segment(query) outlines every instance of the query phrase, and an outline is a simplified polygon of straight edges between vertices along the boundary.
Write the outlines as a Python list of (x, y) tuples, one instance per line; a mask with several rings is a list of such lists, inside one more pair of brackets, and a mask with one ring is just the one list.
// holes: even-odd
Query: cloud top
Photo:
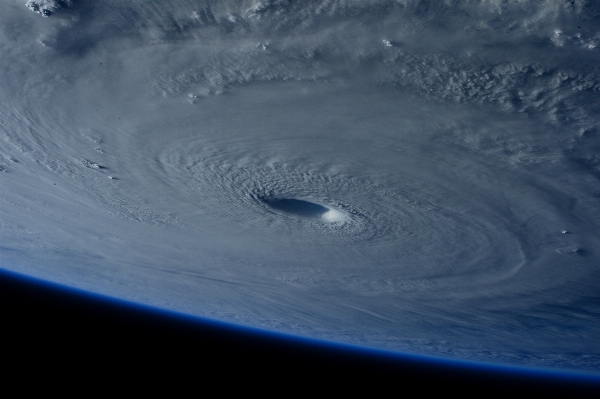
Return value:
[(29, 9), (37, 13), (38, 13), (44, 17), (48, 17), (55, 12), (72, 4), (72, 0), (29, 0), (26, 5)]

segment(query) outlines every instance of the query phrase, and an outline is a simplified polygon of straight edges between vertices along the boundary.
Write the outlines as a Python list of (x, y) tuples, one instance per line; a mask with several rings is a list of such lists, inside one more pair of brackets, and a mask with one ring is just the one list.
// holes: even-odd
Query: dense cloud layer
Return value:
[[(220, 93), (232, 86), (264, 81), (329, 81), (344, 78), (366, 80), (372, 85), (398, 87), (438, 101), (491, 105), (506, 111), (532, 114), (543, 113), (546, 120), (556, 125), (569, 122), (571, 132), (555, 139), (569, 143), (575, 161), (590, 164), (596, 171), (600, 171), (596, 145), (591, 146), (585, 138), (598, 133), (597, 120), (590, 114), (597, 105), (594, 100), (599, 90), (597, 56), (600, 37), (596, 28), (600, 12), (594, 2), (570, 1), (532, 2), (481, 1), (461, 2), (398, 1), (358, 2), (203, 2), (178, 0), (158, 3), (142, 2), (125, 6), (120, 2), (81, 2), (72, 12), (71, 21), (42, 39), (44, 43), (66, 54), (82, 54), (98, 45), (114, 45), (115, 38), (127, 38), (138, 43), (179, 43), (173, 51), (181, 62), (174, 60), (164, 69), (157, 65), (154, 78), (146, 82), (146, 92), (173, 96), (189, 94), (192, 99)], [(187, 46), (193, 44), (193, 53)]]
[(29, 9), (37, 13), (38, 13), (44, 17), (48, 17), (57, 11), (72, 4), (72, 0), (30, 0), (25, 4)]
[(27, 2), (28, 8), (52, 18), (40, 18), (16, 0), (0, 18), (1, 77), (0, 102), (2, 205), (2, 267), (97, 291), (183, 311), (282, 331), (393, 349), (498, 361), (597, 369), (600, 357), (597, 291), (599, 246), (600, 108), (600, 8), (594, 1), (191, 1), (119, 1)]

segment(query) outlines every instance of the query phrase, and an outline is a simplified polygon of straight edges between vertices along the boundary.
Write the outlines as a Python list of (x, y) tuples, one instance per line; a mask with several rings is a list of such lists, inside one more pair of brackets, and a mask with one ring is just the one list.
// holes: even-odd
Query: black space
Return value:
[(154, 393), (158, 390), (176, 391), (193, 389), (199, 393), (216, 388), (222, 393), (247, 389), (286, 394), (305, 390), (311, 392), (326, 390), (353, 392), (359, 388), (374, 392), (406, 393), (413, 392), (446, 394), (459, 391), (479, 393), (547, 393), (570, 395), (598, 395), (600, 385), (571, 380), (455, 367), (410, 359), (405, 360), (270, 336), (217, 324), (188, 319), (180, 316), (66, 290), (0, 270), (0, 313), (3, 339), (2, 372), (3, 388), (6, 393), (13, 385), (23, 394), (29, 391), (95, 393), (118, 397)]

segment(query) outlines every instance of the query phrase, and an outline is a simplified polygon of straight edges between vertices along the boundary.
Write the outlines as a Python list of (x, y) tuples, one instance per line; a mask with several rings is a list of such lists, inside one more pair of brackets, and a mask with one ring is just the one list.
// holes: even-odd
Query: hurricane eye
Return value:
[(267, 206), (276, 211), (299, 217), (313, 219), (321, 219), (326, 213), (330, 211), (330, 208), (310, 201), (292, 198), (268, 198), (262, 200)]

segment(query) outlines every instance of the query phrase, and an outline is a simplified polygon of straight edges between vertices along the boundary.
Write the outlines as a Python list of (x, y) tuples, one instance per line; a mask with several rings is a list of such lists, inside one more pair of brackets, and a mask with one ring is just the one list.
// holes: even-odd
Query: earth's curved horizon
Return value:
[(137, 303), (266, 330), (386, 350), (463, 360), (600, 372), (600, 253), (600, 7), (594, 1), (429, 1), (425, 0), (227, 1), (9, 0), (0, 19), (0, 102), (0, 268)]

